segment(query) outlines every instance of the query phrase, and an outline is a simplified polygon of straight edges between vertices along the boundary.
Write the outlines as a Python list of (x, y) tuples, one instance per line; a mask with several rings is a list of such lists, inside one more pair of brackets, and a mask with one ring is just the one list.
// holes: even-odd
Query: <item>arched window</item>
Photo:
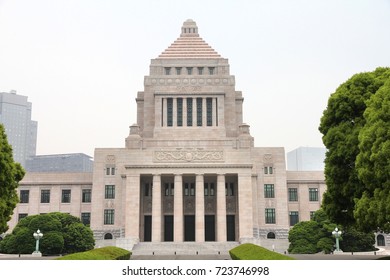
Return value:
[(377, 246), (385, 246), (385, 239), (383, 235), (382, 234), (378, 234), (380, 235), (377, 235)]
[(274, 232), (269, 232), (267, 235), (267, 239), (275, 239), (276, 237)]
[(107, 233), (104, 235), (104, 239), (106, 240), (109, 239), (113, 239), (113, 235), (111, 233)]

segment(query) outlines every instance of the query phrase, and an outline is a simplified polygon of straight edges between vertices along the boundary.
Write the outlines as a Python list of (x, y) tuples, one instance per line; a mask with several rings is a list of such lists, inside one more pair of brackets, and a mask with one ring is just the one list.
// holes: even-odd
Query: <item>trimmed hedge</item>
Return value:
[(84, 252), (71, 254), (58, 258), (56, 259), (59, 260), (129, 260), (131, 255), (131, 252), (124, 249), (113, 246), (106, 246), (108, 247), (99, 248)]
[(238, 246), (230, 250), (229, 253), (232, 259), (235, 260), (294, 260), (294, 258), (268, 250), (262, 247), (250, 243), (246, 243)]

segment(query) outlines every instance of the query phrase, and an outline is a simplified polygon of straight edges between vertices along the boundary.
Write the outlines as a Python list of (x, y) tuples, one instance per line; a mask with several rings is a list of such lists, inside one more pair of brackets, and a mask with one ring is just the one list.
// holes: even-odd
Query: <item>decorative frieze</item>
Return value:
[(154, 162), (224, 162), (224, 155), (223, 150), (172, 150), (168, 151), (154, 151)]

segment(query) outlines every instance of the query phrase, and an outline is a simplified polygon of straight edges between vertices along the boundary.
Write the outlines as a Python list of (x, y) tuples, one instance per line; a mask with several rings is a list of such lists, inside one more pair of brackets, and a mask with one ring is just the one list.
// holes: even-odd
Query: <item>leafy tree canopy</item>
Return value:
[(11, 145), (8, 143), (6, 134), (5, 133), (4, 126), (0, 123), (0, 233), (6, 232), (8, 228), (7, 222), (11, 219), (14, 209), (19, 201), (17, 193), (17, 189), (19, 181), (23, 179), (25, 172), (22, 167), (19, 163), (14, 162), (13, 158), (12, 149)]
[[(327, 149), (325, 164), (325, 173), (327, 189), (323, 199), (323, 208), (332, 221), (348, 226), (353, 225), (357, 222), (360, 227), (367, 230), (385, 226), (376, 222), (375, 227), (372, 223), (368, 226), (361, 224), (365, 216), (369, 215), (367, 211), (363, 211), (359, 205), (371, 204), (371, 209), (379, 210), (378, 219), (386, 220), (386, 210), (378, 208), (373, 204), (375, 189), (383, 190), (385, 178), (390, 172), (389, 157), (390, 153), (389, 134), (389, 122), (390, 110), (388, 102), (390, 93), (388, 85), (390, 78), (390, 68), (378, 68), (372, 72), (356, 74), (337, 88), (336, 92), (331, 95), (328, 101), (328, 105), (322, 116), (319, 129), (323, 136), (323, 142)], [(369, 166), (376, 166), (376, 170), (370, 170)], [(382, 191), (382, 195), (387, 194)]]

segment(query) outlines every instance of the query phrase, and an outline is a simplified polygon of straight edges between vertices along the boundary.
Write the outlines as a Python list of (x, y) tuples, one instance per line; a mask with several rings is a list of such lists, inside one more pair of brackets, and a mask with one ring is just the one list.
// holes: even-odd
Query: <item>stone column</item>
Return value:
[(217, 126), (217, 121), (216, 123), (217, 117), (218, 116), (216, 116), (218, 112), (218, 111), (216, 107), (217, 101), (216, 103), (216, 99), (214, 96), (212, 99), (212, 126)]
[(183, 242), (184, 238), (184, 223), (183, 218), (184, 220), (183, 205), (183, 188), (182, 175), (180, 174), (175, 174), (174, 181), (174, 241), (177, 242)]
[(183, 112), (183, 127), (187, 127), (187, 98), (184, 98), (183, 96), (183, 110), (182, 108)]
[(177, 98), (171, 98), (173, 99), (172, 102), (173, 103), (172, 106), (172, 118), (173, 118), (172, 122), (172, 126), (175, 127), (177, 126)]
[(253, 218), (252, 199), (252, 183), (251, 176), (250, 172), (238, 175), (238, 200), (239, 212), (238, 210), (239, 218), (239, 240), (245, 239), (249, 239), (253, 238), (253, 221), (252, 216)]
[(167, 98), (162, 98), (162, 115), (161, 113), (162, 119), (163, 127), (167, 127)]
[(159, 242), (161, 241), (162, 233), (162, 202), (161, 195), (162, 197), (161, 188), (161, 176), (162, 175), (158, 174), (157, 175), (153, 175), (153, 181), (152, 202), (152, 241), (155, 242)]
[(218, 174), (217, 177), (217, 218), (216, 216), (217, 225), (216, 223), (217, 229), (217, 241), (221, 242), (225, 242), (227, 241), (227, 237), (226, 212), (226, 204), (225, 183), (225, 174)]
[(161, 96), (158, 96), (155, 101), (155, 123), (156, 127), (161, 127), (162, 125), (162, 114), (163, 116), (162, 107), (162, 100)]
[(203, 127), (207, 126), (207, 109), (206, 98), (202, 98), (202, 125)]
[(126, 175), (126, 190), (125, 195), (126, 193), (125, 206), (125, 234), (126, 238), (133, 238), (139, 240), (140, 228), (140, 174), (136, 174), (132, 175)]
[(197, 102), (196, 98), (192, 98), (192, 126), (195, 127), (197, 126)]
[(205, 224), (204, 217), (205, 219), (204, 208), (204, 179), (203, 174), (197, 174), (196, 177), (196, 183), (195, 190), (196, 188), (195, 205), (195, 237), (195, 241), (198, 242), (204, 242), (205, 240)]

